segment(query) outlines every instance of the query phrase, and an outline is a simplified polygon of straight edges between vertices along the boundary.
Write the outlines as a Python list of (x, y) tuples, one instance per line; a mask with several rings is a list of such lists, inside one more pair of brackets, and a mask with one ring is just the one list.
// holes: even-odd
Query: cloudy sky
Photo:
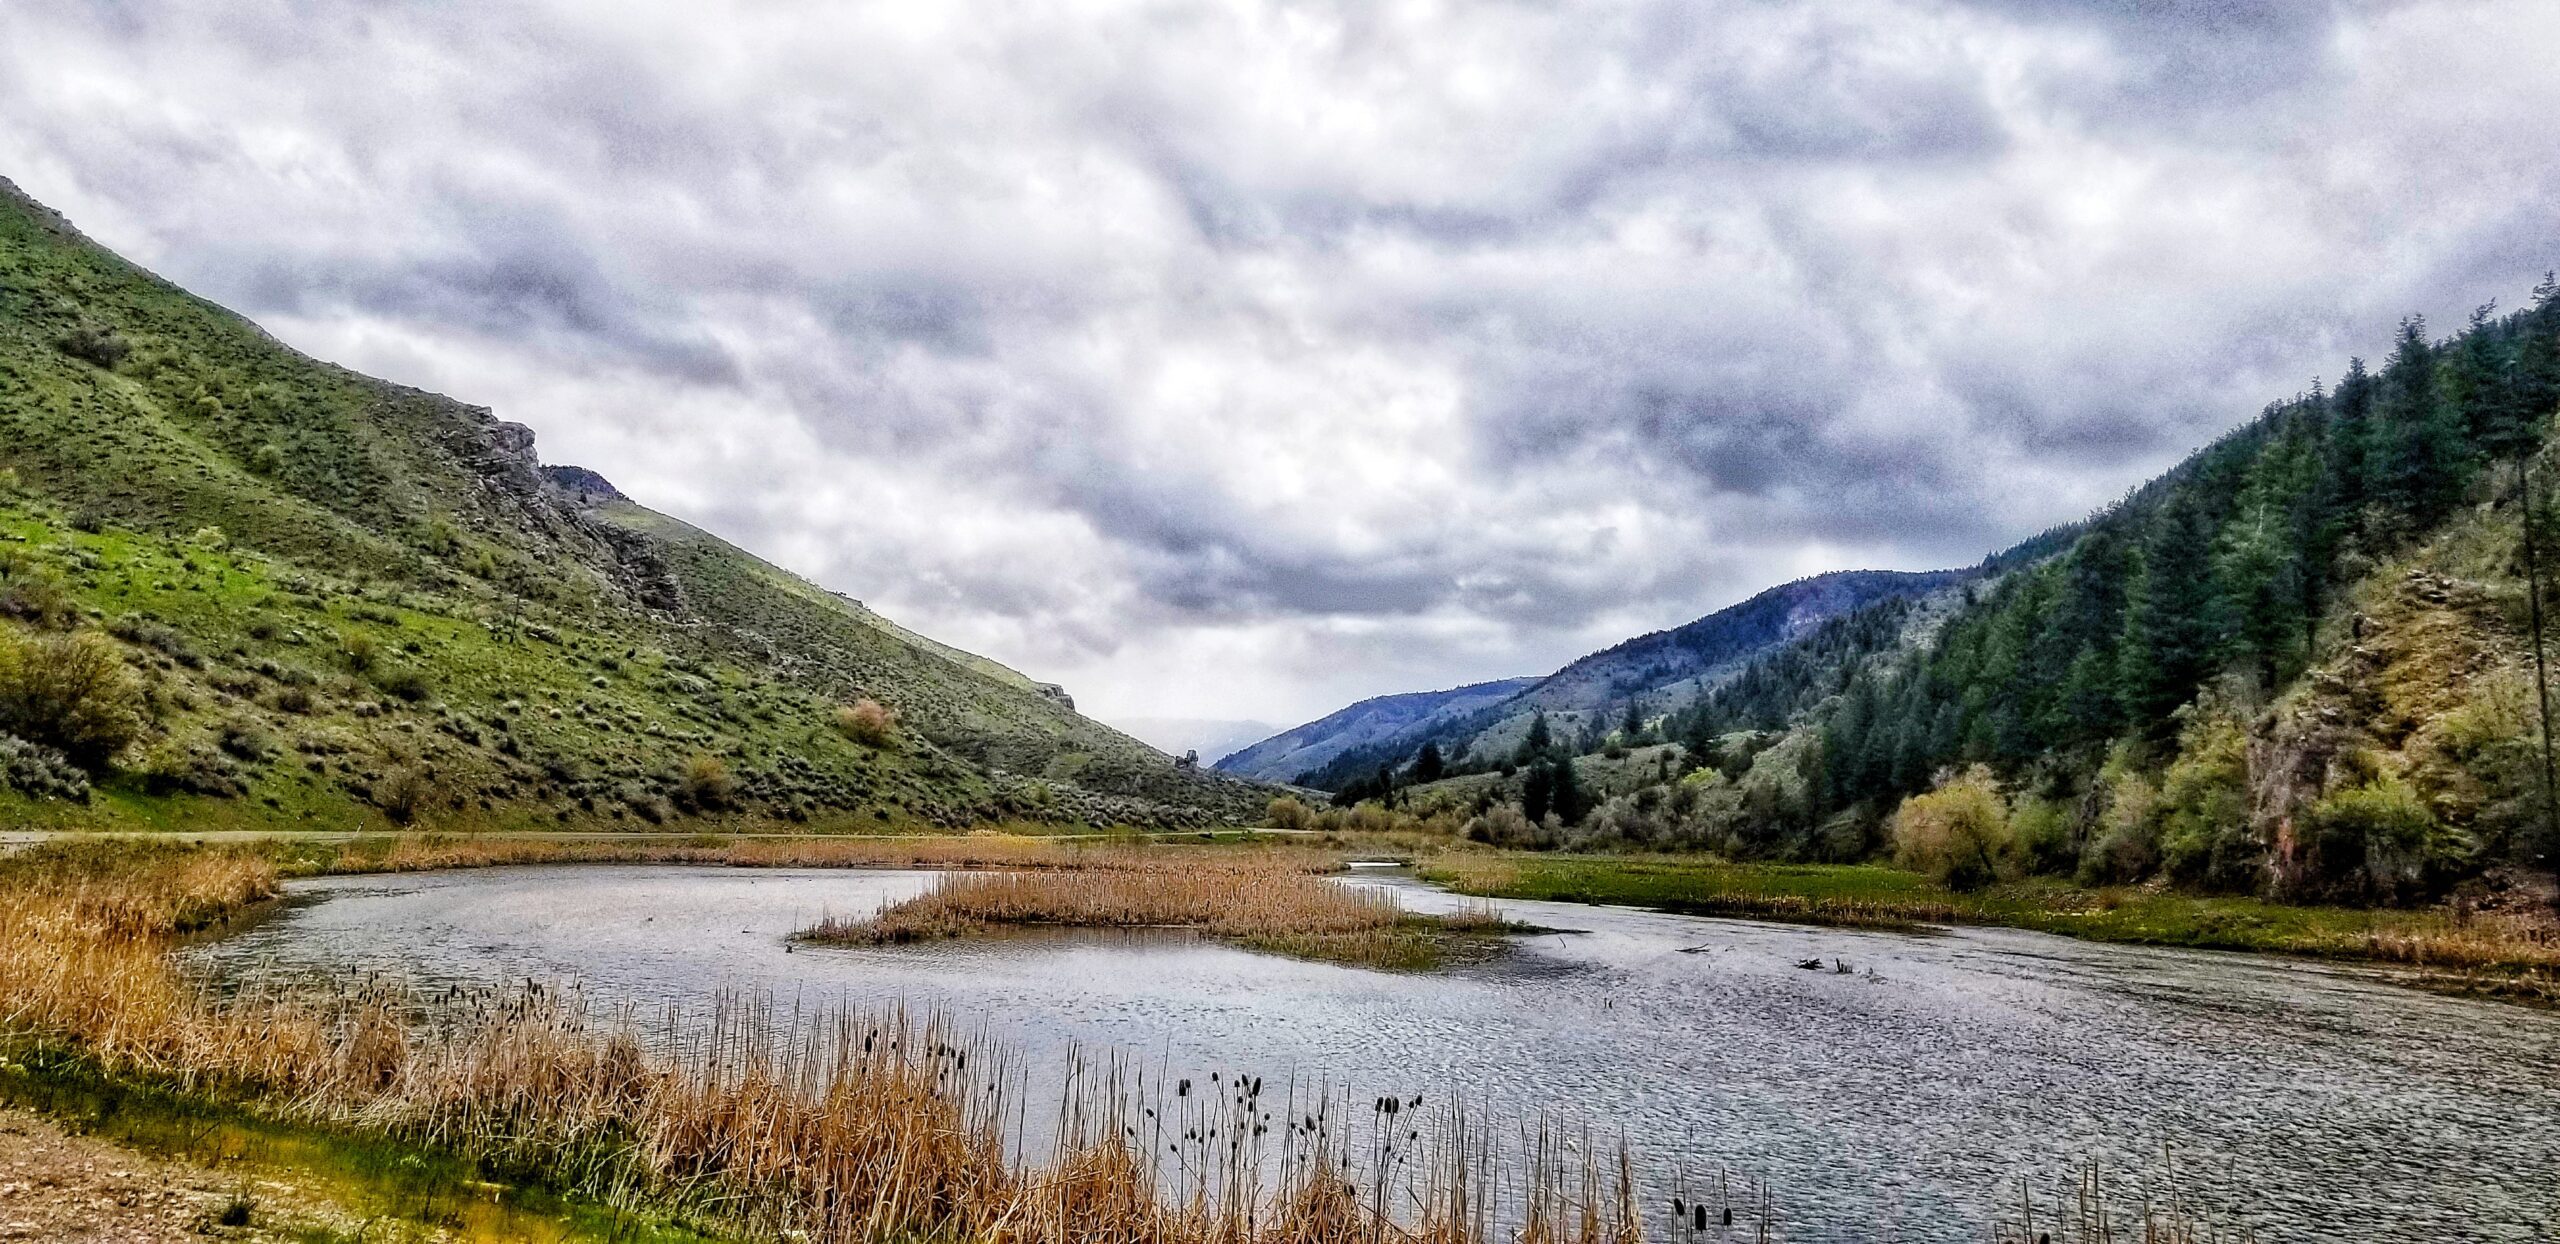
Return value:
[(2560, 252), (2560, 3), (2175, 0), (1606, 0), (1585, 4), (597, 0), (499, 4), (0, 1), (0, 171), (101, 239), (322, 357), (484, 404), (538, 429), (541, 449), (929, 632), (1066, 684), (1094, 714), (1304, 719), (1358, 696), (1529, 672), (1821, 569), (1955, 565), (2097, 505), (2423, 312), (2446, 325), (2493, 296), (2512, 306)]

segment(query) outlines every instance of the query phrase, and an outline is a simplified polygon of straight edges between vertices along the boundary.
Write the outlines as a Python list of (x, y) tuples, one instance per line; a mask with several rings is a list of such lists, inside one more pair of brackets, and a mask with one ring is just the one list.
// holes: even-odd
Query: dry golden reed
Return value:
[(1277, 850), (1199, 855), (1174, 862), (1160, 852), (1132, 854), (1121, 867), (1015, 872), (947, 873), (921, 895), (891, 905), (869, 918), (824, 918), (804, 936), (813, 941), (846, 944), (885, 944), (984, 934), (1005, 927), (1185, 928), (1283, 954), (1379, 967), (1430, 967), (1443, 960), (1462, 938), (1485, 944), (1513, 927), (1488, 908), (1446, 916), (1407, 913), (1389, 891), (1340, 884), (1318, 875), (1327, 861), (1318, 853)]
[[(779, 1011), (766, 999), (724, 994), (701, 1014), (595, 1016), (577, 997), (541, 986), (419, 994), (395, 980), (368, 978), (219, 995), (186, 977), (167, 954), (173, 938), (220, 923), (278, 892), (274, 863), (258, 849), (42, 847), (0, 859), (0, 1035), (10, 1047), (63, 1050), (105, 1071), (250, 1105), (283, 1117), (374, 1129), (503, 1162), (599, 1200), (679, 1211), (754, 1235), (848, 1244), (949, 1237), (1013, 1244), (1637, 1244), (1647, 1234), (1625, 1145), (1545, 1125), (1499, 1126), (1452, 1100), (1356, 1098), (1340, 1084), (1270, 1084), (1249, 1075), (1172, 1076), (1112, 1055), (1071, 1057), (1043, 1145), (1031, 1145), (1025, 1077), (1005, 1048), (939, 1014)], [(2070, 1214), (2024, 1207), (1994, 1238), (2096, 1244), (2203, 1244), (2240, 1239), (2172, 1200), (2129, 1219), (2105, 1202), (2092, 1170)], [(1712, 1225), (1702, 1204), (1679, 1207), (1668, 1235), (1684, 1242), (1767, 1240), (1774, 1219), (1764, 1185), (1756, 1205), (1726, 1196)], [(1157, 866), (1129, 858), (1119, 876), (1147, 876)]]
[[(68, 1048), (109, 1070), (254, 1103), (292, 1117), (375, 1128), (552, 1173), (568, 1187), (620, 1201), (642, 1199), (763, 1233), (800, 1232), (817, 1241), (873, 1241), (931, 1236), (1031, 1242), (1144, 1241), (1178, 1244), (1484, 1241), (1498, 1226), (1496, 1198), (1590, 1225), (1569, 1244), (1633, 1244), (1633, 1222), (1575, 1212), (1573, 1205), (1624, 1201), (1624, 1189), (1501, 1180), (1494, 1150), (1448, 1143), (1470, 1126), (1460, 1110), (1393, 1139), (1404, 1115), (1374, 1111), (1364, 1120), (1328, 1086), (1305, 1092), (1227, 1077), (1169, 1083), (1118, 1066), (1074, 1068), (1048, 1154), (1022, 1153), (1020, 1083), (1004, 1050), (940, 1017), (867, 1012), (779, 1013), (762, 1001), (728, 995), (704, 1015), (643, 1026), (627, 1015), (598, 1020), (576, 999), (545, 988), (416, 996), (396, 982), (372, 979), (217, 998), (183, 977), (165, 953), (170, 936), (221, 918), (276, 892), (274, 867), (254, 851), (107, 853), (43, 848), (0, 864), (0, 1026), (14, 1040)], [(1388, 1154), (1385, 1178), (1361, 1162)]]

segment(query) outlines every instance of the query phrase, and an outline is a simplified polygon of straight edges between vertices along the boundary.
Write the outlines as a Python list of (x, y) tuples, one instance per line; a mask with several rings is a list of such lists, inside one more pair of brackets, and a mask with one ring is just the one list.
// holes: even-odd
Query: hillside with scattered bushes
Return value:
[[(2449, 337), (2404, 320), (2381, 366), (2350, 359), (2338, 380), (2283, 400), (2104, 511), (2006, 552), (1934, 594), (1892, 596), (1834, 616), (1657, 718), (1633, 713), (1597, 736), (1541, 717), (1501, 761), (1495, 782), (1452, 779), (1448, 757), (1415, 749), (1348, 794), (1389, 807), (1458, 812), (1474, 837), (1523, 845), (1704, 850), (1737, 857), (1843, 861), (1889, 857), (1960, 887), (2047, 873), (2094, 884), (2163, 883), (2197, 891), (2341, 903), (2502, 902), (2546, 890), (2560, 843), (2547, 715), (2559, 464), (2550, 443), (2560, 404), (2560, 282), (2545, 279), (2522, 311), (2483, 307)], [(1633, 790), (1593, 794), (1574, 781), (1579, 758), (1666, 743), (1679, 753)]]
[(728, 819), (851, 828), (1011, 819), (1191, 827), (1254, 817), (1270, 794), (1247, 780), (1196, 771), (1075, 712), (1063, 690), (909, 632), (863, 606), (632, 501), (596, 472), (541, 464), (528, 429), (466, 404), (359, 375), (297, 354), (246, 321), (152, 277), (0, 181), (0, 804), (25, 823), (351, 826), (390, 823), (645, 825)]

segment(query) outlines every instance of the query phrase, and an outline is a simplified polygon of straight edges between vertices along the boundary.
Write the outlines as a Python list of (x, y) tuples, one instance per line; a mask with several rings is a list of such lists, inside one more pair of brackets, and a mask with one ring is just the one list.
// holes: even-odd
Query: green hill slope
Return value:
[(1995, 559), (1950, 611), (1914, 613), (1892, 602), (1841, 618), (1804, 642), (1768, 656), (1673, 716), (1692, 774), (1606, 802), (1579, 823), (1539, 830), (1540, 839), (1703, 847), (1732, 854), (1858, 859), (1890, 848), (1916, 866), (1969, 878), (2041, 872), (2348, 903), (2420, 901), (2457, 888), (2540, 887), (2559, 850), (2544, 770), (2543, 711), (2537, 706), (2534, 579), (2549, 593), (2560, 532), (2550, 502), (2560, 475), (2551, 440), (2560, 406), (2560, 284), (2546, 279), (2530, 308), (2502, 316), (2485, 307), (2460, 334), (2437, 340), (2412, 318), (2377, 371), (2354, 361), (2341, 384), (2283, 401), (2102, 513)]
[[(299, 355), (244, 320), (130, 266), (0, 181), (0, 640), (19, 652), (60, 655), (62, 634), (102, 632), (145, 681), (133, 738), (100, 773), (90, 802), (34, 799), (59, 766), (18, 739), (7, 743), (18, 815), (41, 820), (354, 824), (389, 818), (658, 822), (686, 814), (854, 826), (1015, 816), (1188, 825), (1253, 814), (1267, 793), (1252, 782), (1178, 769), (1161, 753), (1075, 713), (1063, 693), (986, 659), (937, 644), (700, 531), (627, 501), (591, 473), (540, 466), (529, 430), (453, 400), (378, 381)], [(847, 714), (866, 699), (895, 712), (893, 727)]]

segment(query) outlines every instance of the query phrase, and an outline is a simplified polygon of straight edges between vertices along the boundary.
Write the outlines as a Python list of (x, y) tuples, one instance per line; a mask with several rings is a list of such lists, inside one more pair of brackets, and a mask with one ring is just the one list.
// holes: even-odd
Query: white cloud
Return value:
[(217, 6), (59, 5), (13, 12), (0, 59), (0, 169), (104, 240), (326, 358), (486, 404), (538, 428), (544, 449), (939, 636), (1066, 682), (1102, 714), (1306, 718), (1355, 696), (1532, 671), (1820, 567), (1947, 565), (2088, 510), (2423, 310), (2445, 321), (2554, 263), (2547, 205), (2560, 199), (2559, 11), (2531, 0), (2281, 7), (1858, 0), (1789, 3), (845, 5), (706, 3), (334, 6), (254, 0)]

